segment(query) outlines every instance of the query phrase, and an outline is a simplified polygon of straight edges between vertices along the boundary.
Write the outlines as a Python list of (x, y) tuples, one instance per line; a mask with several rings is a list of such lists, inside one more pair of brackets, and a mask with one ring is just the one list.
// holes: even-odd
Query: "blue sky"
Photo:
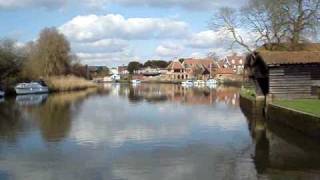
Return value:
[(1, 24), (0, 33), (3, 38), (7, 37), (12, 38), (22, 43), (37, 39), (39, 33), (43, 28), (56, 26), (63, 33), (64, 33), (71, 43), (72, 49), (80, 58), (82, 63), (92, 65), (100, 65), (115, 66), (127, 63), (132, 60), (138, 60), (143, 62), (149, 59), (158, 59), (171, 60), (176, 57), (199, 57), (204, 56), (209, 52), (215, 52), (221, 55), (232, 52), (223, 41), (223, 36), (218, 32), (213, 31), (208, 29), (208, 22), (219, 8), (224, 6), (241, 7), (246, 0), (152, 0), (43, 0), (0, 0), (0, 20)]

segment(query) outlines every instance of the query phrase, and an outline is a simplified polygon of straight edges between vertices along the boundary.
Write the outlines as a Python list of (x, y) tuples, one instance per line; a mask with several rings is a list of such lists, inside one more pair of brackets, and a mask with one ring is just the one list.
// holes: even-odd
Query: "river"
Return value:
[(56, 179), (129, 180), (180, 180), (249, 179), (320, 179), (320, 165), (319, 144), (285, 128), (274, 125), (266, 125), (263, 118), (244, 115), (239, 106), (239, 87), (185, 88), (179, 85), (142, 84), (134, 87), (129, 85), (121, 84), (106, 84), (101, 88), (69, 93), (62, 93), (47, 95), (40, 95), (20, 96), (0, 101), (0, 179), (19, 179), (29, 180)]

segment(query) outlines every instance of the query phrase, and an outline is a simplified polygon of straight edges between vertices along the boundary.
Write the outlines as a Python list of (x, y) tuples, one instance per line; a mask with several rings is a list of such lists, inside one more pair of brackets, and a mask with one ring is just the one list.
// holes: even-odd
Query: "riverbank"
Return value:
[[(320, 102), (311, 103), (301, 102), (291, 101), (293, 102), (287, 101), (283, 101), (285, 102), (280, 102), (270, 103), (267, 108), (267, 120), (276, 123), (281, 123), (306, 135), (315, 138), (320, 138), (320, 119), (319, 110), (320, 112), (319, 106), (315, 106), (311, 108), (311, 104), (317, 104)], [(301, 99), (296, 101), (302, 101)], [(314, 101), (319, 101), (318, 99)]]
[(272, 103), (275, 105), (281, 106), (286, 108), (305, 113), (311, 114), (315, 116), (320, 117), (320, 100), (310, 99), (302, 99), (298, 100), (278, 100)]
[(98, 86), (94, 83), (85, 79), (70, 75), (71, 76), (57, 76), (46, 78), (45, 81), (47, 84), (50, 92), (57, 92), (74, 91), (83, 90), (94, 87), (96, 87)]

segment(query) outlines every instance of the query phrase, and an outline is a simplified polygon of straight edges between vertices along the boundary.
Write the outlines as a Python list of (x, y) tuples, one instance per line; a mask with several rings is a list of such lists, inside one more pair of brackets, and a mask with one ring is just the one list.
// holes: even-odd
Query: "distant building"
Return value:
[(190, 78), (181, 62), (179, 60), (175, 60), (171, 62), (167, 68), (168, 72), (167, 73), (167, 79), (172, 80), (181, 80), (188, 79)]
[(110, 74), (115, 75), (119, 75), (119, 73), (118, 68), (111, 68), (110, 70)]
[(257, 89), (256, 91), (258, 95), (267, 95), (272, 98), (296, 99), (297, 98), (318, 98), (317, 91), (320, 85), (320, 51), (271, 51), (263, 51), (248, 55), (246, 63), (246, 74), (255, 82)]
[(245, 59), (245, 57), (244, 56), (240, 56), (235, 53), (234, 54), (230, 56), (226, 56), (219, 64), (221, 66), (225, 68), (230, 68), (237, 74), (242, 74), (244, 69)]
[(119, 75), (128, 75), (129, 73), (128, 68), (127, 70), (127, 66), (118, 66), (118, 71)]
[(216, 65), (215, 61), (211, 59), (197, 59), (189, 58), (184, 60), (182, 63), (180, 61), (176, 60), (170, 63), (167, 69), (168, 69), (168, 79), (173, 80), (180, 80), (195, 79), (199, 79), (206, 80), (213, 76), (213, 70)]

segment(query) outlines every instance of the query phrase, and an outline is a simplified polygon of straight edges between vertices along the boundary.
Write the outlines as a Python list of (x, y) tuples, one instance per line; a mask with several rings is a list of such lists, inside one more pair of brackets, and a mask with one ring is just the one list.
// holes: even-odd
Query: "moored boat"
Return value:
[(26, 83), (19, 83), (15, 88), (16, 94), (18, 95), (31, 94), (35, 94), (48, 93), (49, 91), (49, 90), (46, 84), (42, 81), (32, 81), (34, 82)]
[(185, 80), (187, 81), (183, 81), (182, 84), (184, 86), (193, 86), (193, 81), (191, 80)]
[(134, 84), (140, 84), (142, 82), (139, 80), (131, 80), (131, 83)]
[(206, 81), (207, 86), (208, 85), (217, 84), (217, 80), (214, 79), (210, 79)]
[(201, 86), (205, 85), (205, 82), (202, 80), (196, 80), (194, 83), (195, 86)]

